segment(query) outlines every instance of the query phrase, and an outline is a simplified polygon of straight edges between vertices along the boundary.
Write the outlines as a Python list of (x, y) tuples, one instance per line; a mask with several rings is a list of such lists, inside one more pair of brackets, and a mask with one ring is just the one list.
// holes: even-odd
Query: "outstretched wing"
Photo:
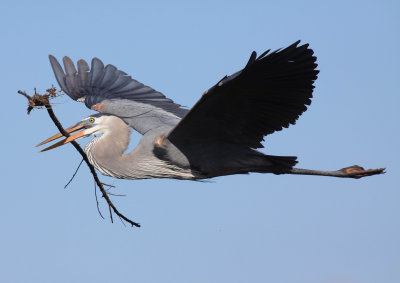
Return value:
[(91, 69), (85, 60), (79, 60), (77, 63), (77, 71), (70, 57), (64, 57), (63, 61), (65, 72), (54, 56), (49, 55), (50, 62), (58, 83), (63, 91), (74, 100), (84, 101), (88, 108), (104, 113), (115, 115), (122, 119), (133, 128), (142, 134), (153, 128), (167, 125), (172, 126), (176, 125), (180, 120), (188, 111), (164, 96), (163, 94), (133, 79), (124, 72), (119, 70), (113, 65), (104, 66), (103, 62), (97, 58), (93, 58), (91, 64)]
[(247, 64), (243, 70), (223, 79), (213, 87), (204, 93), (202, 97), (173, 130), (169, 134), (168, 139), (176, 144), (190, 143), (194, 142), (198, 143), (217, 140), (240, 144), (253, 148), (263, 147), (261, 143), (264, 136), (280, 130), (284, 127), (294, 124), (298, 117), (307, 109), (306, 105), (310, 105), (312, 96), (313, 84), (318, 75), (316, 60), (312, 50), (308, 48), (308, 44), (298, 46), (299, 41), (284, 49), (275, 51), (269, 54), (270, 49), (257, 58), (254, 51)]

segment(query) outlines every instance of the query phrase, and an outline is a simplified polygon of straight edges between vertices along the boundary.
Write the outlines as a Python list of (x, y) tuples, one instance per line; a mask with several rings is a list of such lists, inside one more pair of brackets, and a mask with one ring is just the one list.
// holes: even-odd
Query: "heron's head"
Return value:
[[(82, 120), (76, 124), (64, 130), (69, 134), (72, 134), (68, 137), (54, 144), (53, 145), (42, 150), (40, 152), (46, 151), (60, 146), (68, 143), (75, 140), (92, 135), (101, 134), (105, 133), (109, 127), (109, 115), (100, 114), (96, 114), (86, 118)], [(63, 136), (60, 132), (42, 142), (35, 147), (37, 147), (59, 138)], [(74, 134), (71, 133), (77, 132)]]

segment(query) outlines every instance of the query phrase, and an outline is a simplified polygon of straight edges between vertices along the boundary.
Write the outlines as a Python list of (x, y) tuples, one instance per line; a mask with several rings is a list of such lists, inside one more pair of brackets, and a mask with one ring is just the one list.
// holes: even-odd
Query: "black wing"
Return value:
[(163, 94), (133, 79), (124, 72), (119, 70), (113, 65), (104, 66), (103, 62), (97, 58), (92, 58), (91, 69), (85, 60), (79, 60), (77, 63), (77, 71), (70, 57), (64, 57), (63, 61), (65, 72), (54, 56), (49, 55), (50, 62), (57, 80), (62, 90), (74, 100), (84, 101), (88, 108), (104, 113), (112, 114), (118, 116), (139, 132), (143, 134), (152, 128), (166, 125), (175, 126), (188, 111), (164, 96)]
[(275, 51), (269, 54), (270, 49), (257, 58), (255, 52), (253, 52), (245, 68), (237, 73), (223, 79), (213, 87), (204, 93), (202, 97), (173, 130), (169, 134), (168, 139), (174, 143), (197, 142), (217, 140), (240, 144), (253, 148), (263, 147), (261, 143), (264, 136), (295, 123), (298, 117), (307, 109), (306, 105), (310, 105), (315, 81), (318, 73), (316, 61), (312, 50), (308, 48), (308, 44), (298, 46), (299, 41), (284, 49)]

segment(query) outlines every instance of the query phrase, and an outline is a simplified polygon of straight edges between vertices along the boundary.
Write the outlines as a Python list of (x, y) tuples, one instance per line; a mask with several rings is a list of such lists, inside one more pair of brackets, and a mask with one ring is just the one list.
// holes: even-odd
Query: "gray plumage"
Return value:
[[(92, 59), (91, 69), (84, 60), (78, 60), (77, 69), (69, 57), (63, 57), (64, 70), (53, 56), (49, 56), (51, 65), (61, 89), (74, 100), (84, 101), (87, 107), (98, 111), (102, 114), (93, 115), (94, 122), (90, 124), (88, 117), (78, 124), (86, 128), (83, 136), (98, 134), (85, 148), (90, 161), (101, 173), (117, 178), (139, 179), (152, 178), (201, 179), (224, 175), (254, 172), (265, 172), (282, 173), (296, 165), (296, 157), (283, 157), (266, 155), (256, 150), (265, 135), (293, 124), (310, 103), (314, 81), (317, 77), (316, 59), (307, 44), (299, 47), (297, 42), (287, 48), (270, 53), (266, 52), (259, 57), (253, 52), (245, 68), (229, 77), (225, 77), (205, 93), (197, 104), (189, 111), (183, 108), (157, 91), (133, 79), (124, 72), (111, 65), (106, 66), (97, 58)], [(124, 153), (128, 145), (131, 128), (144, 135), (137, 146), (131, 153)]]
[[(297, 161), (295, 156), (270, 156), (258, 151), (265, 136), (295, 123), (298, 118), (310, 105), (315, 81), (318, 73), (316, 59), (308, 44), (298, 46), (299, 41), (284, 49), (271, 52), (267, 51), (258, 57), (254, 51), (245, 67), (231, 76), (226, 76), (206, 92), (190, 111), (173, 102), (161, 93), (135, 80), (112, 65), (105, 66), (99, 59), (94, 58), (91, 63), (91, 67), (83, 60), (78, 60), (77, 70), (69, 57), (63, 57), (64, 70), (54, 57), (50, 55), (50, 62), (57, 80), (62, 90), (74, 100), (85, 102), (86, 107), (101, 112), (84, 119), (69, 129), (70, 133), (79, 129), (84, 130), (46, 149), (50, 149), (78, 138), (93, 135), (99, 135), (89, 142), (85, 148), (90, 161), (101, 173), (117, 178), (134, 179), (159, 178), (170, 178), (195, 180), (233, 174), (242, 174), (251, 172), (305, 174), (350, 177), (348, 172), (361, 171), (357, 177), (376, 174), (377, 172), (363, 171), (361, 167), (344, 168), (338, 171), (323, 171), (293, 168)], [(133, 152), (126, 153), (132, 128), (144, 135)], [(59, 134), (39, 144), (45, 143), (60, 136)]]
[[(124, 72), (111, 65), (106, 66), (97, 58), (93, 58), (90, 71), (87, 63), (83, 60), (78, 60), (78, 71), (76, 70), (72, 61), (69, 57), (64, 57), (63, 60), (65, 72), (54, 56), (50, 55), (49, 58), (58, 83), (63, 91), (74, 100), (84, 101), (87, 107), (91, 108), (97, 104), (102, 102), (107, 101), (106, 108), (101, 112), (112, 114), (120, 117), (136, 130), (142, 134), (159, 125), (158, 119), (169, 125), (175, 125), (178, 119), (182, 118), (188, 111), (172, 101), (159, 92), (133, 79)], [(174, 120), (172, 123), (168, 120)]]

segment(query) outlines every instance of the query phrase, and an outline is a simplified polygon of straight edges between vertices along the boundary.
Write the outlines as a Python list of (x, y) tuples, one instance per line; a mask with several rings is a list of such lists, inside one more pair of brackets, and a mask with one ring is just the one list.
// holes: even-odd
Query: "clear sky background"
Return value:
[[(400, 167), (399, 163), (400, 1), (159, 1), (1, 1), (0, 8), (1, 67), (0, 72), (2, 90), (1, 131), (0, 282), (218, 282), (347, 283), (400, 282)], [(35, 86), (40, 92), (56, 83), (47, 56), (52, 54), (60, 59), (66, 54), (75, 61), (81, 58), (88, 60), (96, 56), (128, 73), (138, 80), (160, 91), (177, 102), (190, 107), (197, 101), (203, 92), (222, 78), (242, 68), (253, 50), (258, 52), (285, 47), (298, 39), (310, 44), (318, 58), (320, 72), (311, 107), (301, 116), (296, 125), (267, 137), (264, 152), (277, 155), (298, 155), (300, 168), (321, 169), (338, 169), (355, 164), (370, 168), (387, 167), (387, 174), (358, 180), (323, 177), (258, 174), (215, 178), (210, 183), (170, 180), (127, 181), (101, 177), (102, 181), (118, 186), (113, 192), (128, 196), (112, 198), (122, 212), (143, 225), (138, 229), (101, 219), (97, 212), (92, 178), (85, 165), (67, 189), (62, 189), (82, 159), (71, 145), (41, 154), (34, 146), (57, 131), (45, 110), (34, 110), (30, 116), (26, 116), (26, 100), (15, 92), (22, 90), (32, 93)], [(56, 114), (66, 127), (94, 112), (64, 96), (53, 101)], [(105, 217), (109, 214), (105, 202), (101, 199), (100, 207)]]

